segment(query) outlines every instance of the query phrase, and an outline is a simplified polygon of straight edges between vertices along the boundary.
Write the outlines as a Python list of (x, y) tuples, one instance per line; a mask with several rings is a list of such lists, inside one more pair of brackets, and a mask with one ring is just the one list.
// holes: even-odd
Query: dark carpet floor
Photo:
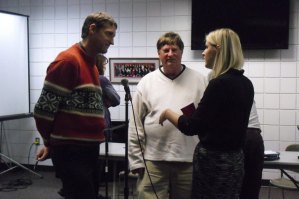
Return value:
[[(37, 172), (43, 176), (43, 178), (38, 177), (38, 176), (27, 171), (19, 168), (0, 175), (0, 199), (64, 199), (56, 192), (61, 188), (61, 184), (60, 180), (55, 177), (55, 173), (50, 169), (42, 169), (41, 171), (37, 170)], [(271, 199), (282, 199), (281, 189), (271, 187)], [(285, 199), (299, 199), (299, 191), (285, 191)], [(260, 194), (260, 199), (267, 199), (268, 197), (269, 187), (262, 187)], [(112, 198), (112, 191), (113, 183), (109, 181), (108, 186), (109, 191), (108, 195)], [(100, 194), (104, 196), (105, 194), (105, 183), (102, 183), (100, 190)], [(117, 186), (116, 190), (116, 194), (122, 194), (123, 187), (119, 188)], [(121, 196), (116, 195), (115, 198), (120, 199), (124, 199), (123, 195)], [(131, 181), (129, 189), (136, 183)], [(133, 196), (129, 196), (129, 199), (133, 199)]]

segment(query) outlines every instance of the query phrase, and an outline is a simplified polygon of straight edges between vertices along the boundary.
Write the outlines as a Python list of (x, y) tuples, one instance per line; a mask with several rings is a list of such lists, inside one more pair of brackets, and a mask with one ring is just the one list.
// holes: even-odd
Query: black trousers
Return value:
[(98, 158), (99, 154), (99, 145), (87, 146), (72, 146), (67, 145), (63, 146), (52, 146), (50, 151), (53, 164), (55, 168), (56, 174), (62, 181), (66, 199), (96, 199), (98, 194), (99, 180)]
[(243, 183), (240, 196), (240, 199), (258, 199), (261, 185), (264, 159), (264, 144), (263, 139), (260, 133), (260, 129), (250, 128), (248, 128), (247, 131), (245, 144), (244, 149), (244, 166), (245, 174), (243, 179)]

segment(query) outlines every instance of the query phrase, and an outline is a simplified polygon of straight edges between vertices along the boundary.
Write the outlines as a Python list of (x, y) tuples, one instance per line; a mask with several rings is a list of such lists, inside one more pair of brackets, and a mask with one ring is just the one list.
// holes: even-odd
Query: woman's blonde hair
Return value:
[(218, 29), (211, 32), (207, 35), (206, 36), (206, 42), (216, 47), (217, 51), (214, 64), (212, 69), (213, 71), (213, 77), (211, 78), (215, 78), (231, 69), (238, 69), (238, 70), (242, 69), (244, 62), (244, 58), (240, 41), (239, 36), (233, 30), (226, 28), (221, 28), (223, 29)]

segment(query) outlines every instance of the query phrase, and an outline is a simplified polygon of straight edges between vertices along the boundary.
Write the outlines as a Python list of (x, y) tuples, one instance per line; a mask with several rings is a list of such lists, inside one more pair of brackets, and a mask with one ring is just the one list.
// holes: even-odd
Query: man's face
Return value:
[(177, 45), (164, 45), (158, 52), (160, 60), (161, 60), (162, 64), (164, 67), (177, 65), (181, 66), (181, 62), (182, 54), (183, 53)]
[(105, 54), (110, 46), (110, 45), (114, 45), (114, 39), (116, 32), (116, 28), (113, 26), (107, 26), (105, 27), (95, 31), (93, 35), (93, 38), (92, 42), (93, 42), (97, 52)]

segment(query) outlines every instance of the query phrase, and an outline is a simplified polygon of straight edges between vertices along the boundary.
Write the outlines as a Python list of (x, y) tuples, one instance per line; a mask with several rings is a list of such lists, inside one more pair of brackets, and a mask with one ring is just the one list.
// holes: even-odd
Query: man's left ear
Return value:
[(91, 33), (95, 33), (96, 31), (96, 23), (95, 25), (94, 23), (90, 25), (89, 28), (89, 32)]

